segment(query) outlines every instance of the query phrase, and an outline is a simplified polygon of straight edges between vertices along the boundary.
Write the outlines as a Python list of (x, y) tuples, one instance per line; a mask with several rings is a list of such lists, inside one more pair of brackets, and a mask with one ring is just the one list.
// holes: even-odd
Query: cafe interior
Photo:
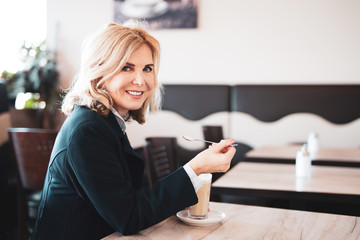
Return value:
[[(141, 6), (140, 17), (150, 23), (149, 31), (161, 44), (161, 60), (158, 80), (164, 87), (162, 110), (148, 113), (145, 124), (132, 121), (126, 123), (126, 133), (132, 146), (145, 163), (143, 186), (151, 188), (156, 182), (182, 166), (214, 142), (234, 138), (236, 151), (228, 173), (213, 173), (212, 178), (208, 218), (200, 222), (182, 216), (180, 212), (151, 227), (125, 237), (116, 231), (103, 239), (170, 239), (211, 239), (360, 239), (360, 101), (360, 2), (348, 0), (291, 1), (197, 0), (155, 0)], [(24, 1), (24, 17), (8, 15), (4, 29), (17, 28), (21, 30), (6, 42), (1, 36), (0, 77), (0, 160), (1, 187), (0, 198), (0, 239), (28, 239), (33, 229), (52, 148), (58, 132), (66, 118), (60, 111), (62, 97), (79, 69), (82, 40), (107, 24), (128, 17), (134, 18), (132, 7), (144, 1), (118, 0), (95, 1), (33, 0), (34, 13), (44, 17), (31, 21), (30, 6)], [(4, 45), (21, 42), (36, 31), (35, 43), (19, 45), (14, 50)], [(184, 24), (170, 26), (166, 22), (182, 15)], [(7, 65), (9, 56), (21, 61), (14, 67)], [(187, 14), (178, 14), (189, 8), (192, 12)], [(20, 18), (20, 23), (15, 24), (15, 18)]]

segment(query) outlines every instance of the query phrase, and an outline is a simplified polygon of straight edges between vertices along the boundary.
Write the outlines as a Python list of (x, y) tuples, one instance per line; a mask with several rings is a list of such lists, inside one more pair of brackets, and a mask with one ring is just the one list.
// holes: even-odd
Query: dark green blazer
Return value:
[(156, 183), (152, 189), (141, 187), (144, 166), (142, 161), (133, 150), (126, 135), (122, 131), (114, 115), (110, 112), (108, 117), (103, 117), (94, 111), (84, 107), (77, 107), (67, 118), (57, 136), (51, 156), (35, 227), (32, 239), (50, 240), (63, 239), (99, 239), (117, 231), (125, 235), (132, 234), (155, 224), (183, 209), (197, 202), (196, 194), (188, 176), (182, 167)]

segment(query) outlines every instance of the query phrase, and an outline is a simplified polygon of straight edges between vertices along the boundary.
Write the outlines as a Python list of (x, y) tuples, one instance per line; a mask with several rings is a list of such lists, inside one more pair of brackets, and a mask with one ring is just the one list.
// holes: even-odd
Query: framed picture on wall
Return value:
[(145, 21), (149, 24), (149, 28), (152, 29), (189, 28), (197, 28), (197, 24), (198, 0), (114, 0), (114, 22), (121, 24), (131, 19), (135, 19)]

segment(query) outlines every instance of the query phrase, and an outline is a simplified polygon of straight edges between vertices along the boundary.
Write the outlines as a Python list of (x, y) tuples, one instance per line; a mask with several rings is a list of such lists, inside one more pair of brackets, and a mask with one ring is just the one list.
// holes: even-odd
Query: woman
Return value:
[(134, 120), (140, 123), (145, 123), (145, 114), (148, 109), (156, 110), (159, 106), (160, 85), (156, 79), (159, 63), (159, 42), (139, 27), (126, 27), (111, 23), (93, 39), (83, 50), (80, 71), (76, 81), (64, 99), (62, 108), (63, 112), (69, 115), (58, 134), (52, 153), (46, 178), (36, 224), (32, 239), (99, 239), (117, 231), (125, 235), (132, 234), (157, 223), (185, 208), (197, 202), (196, 191), (199, 187), (197, 176), (202, 173), (221, 172), (227, 171), (235, 151), (230, 145), (235, 140), (224, 140), (199, 154), (185, 165), (159, 181), (151, 189), (142, 187), (143, 162), (135, 153), (129, 143), (125, 130), (125, 121)]

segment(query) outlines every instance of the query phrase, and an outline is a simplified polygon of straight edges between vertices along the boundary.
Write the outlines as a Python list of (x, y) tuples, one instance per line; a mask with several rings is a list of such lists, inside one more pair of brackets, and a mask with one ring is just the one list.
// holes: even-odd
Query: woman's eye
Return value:
[(144, 70), (146, 72), (151, 72), (152, 70), (152, 68), (150, 67), (145, 67)]
[(121, 70), (126, 72), (131, 70), (131, 67), (127, 66), (125, 66), (122, 68), (123, 69)]

